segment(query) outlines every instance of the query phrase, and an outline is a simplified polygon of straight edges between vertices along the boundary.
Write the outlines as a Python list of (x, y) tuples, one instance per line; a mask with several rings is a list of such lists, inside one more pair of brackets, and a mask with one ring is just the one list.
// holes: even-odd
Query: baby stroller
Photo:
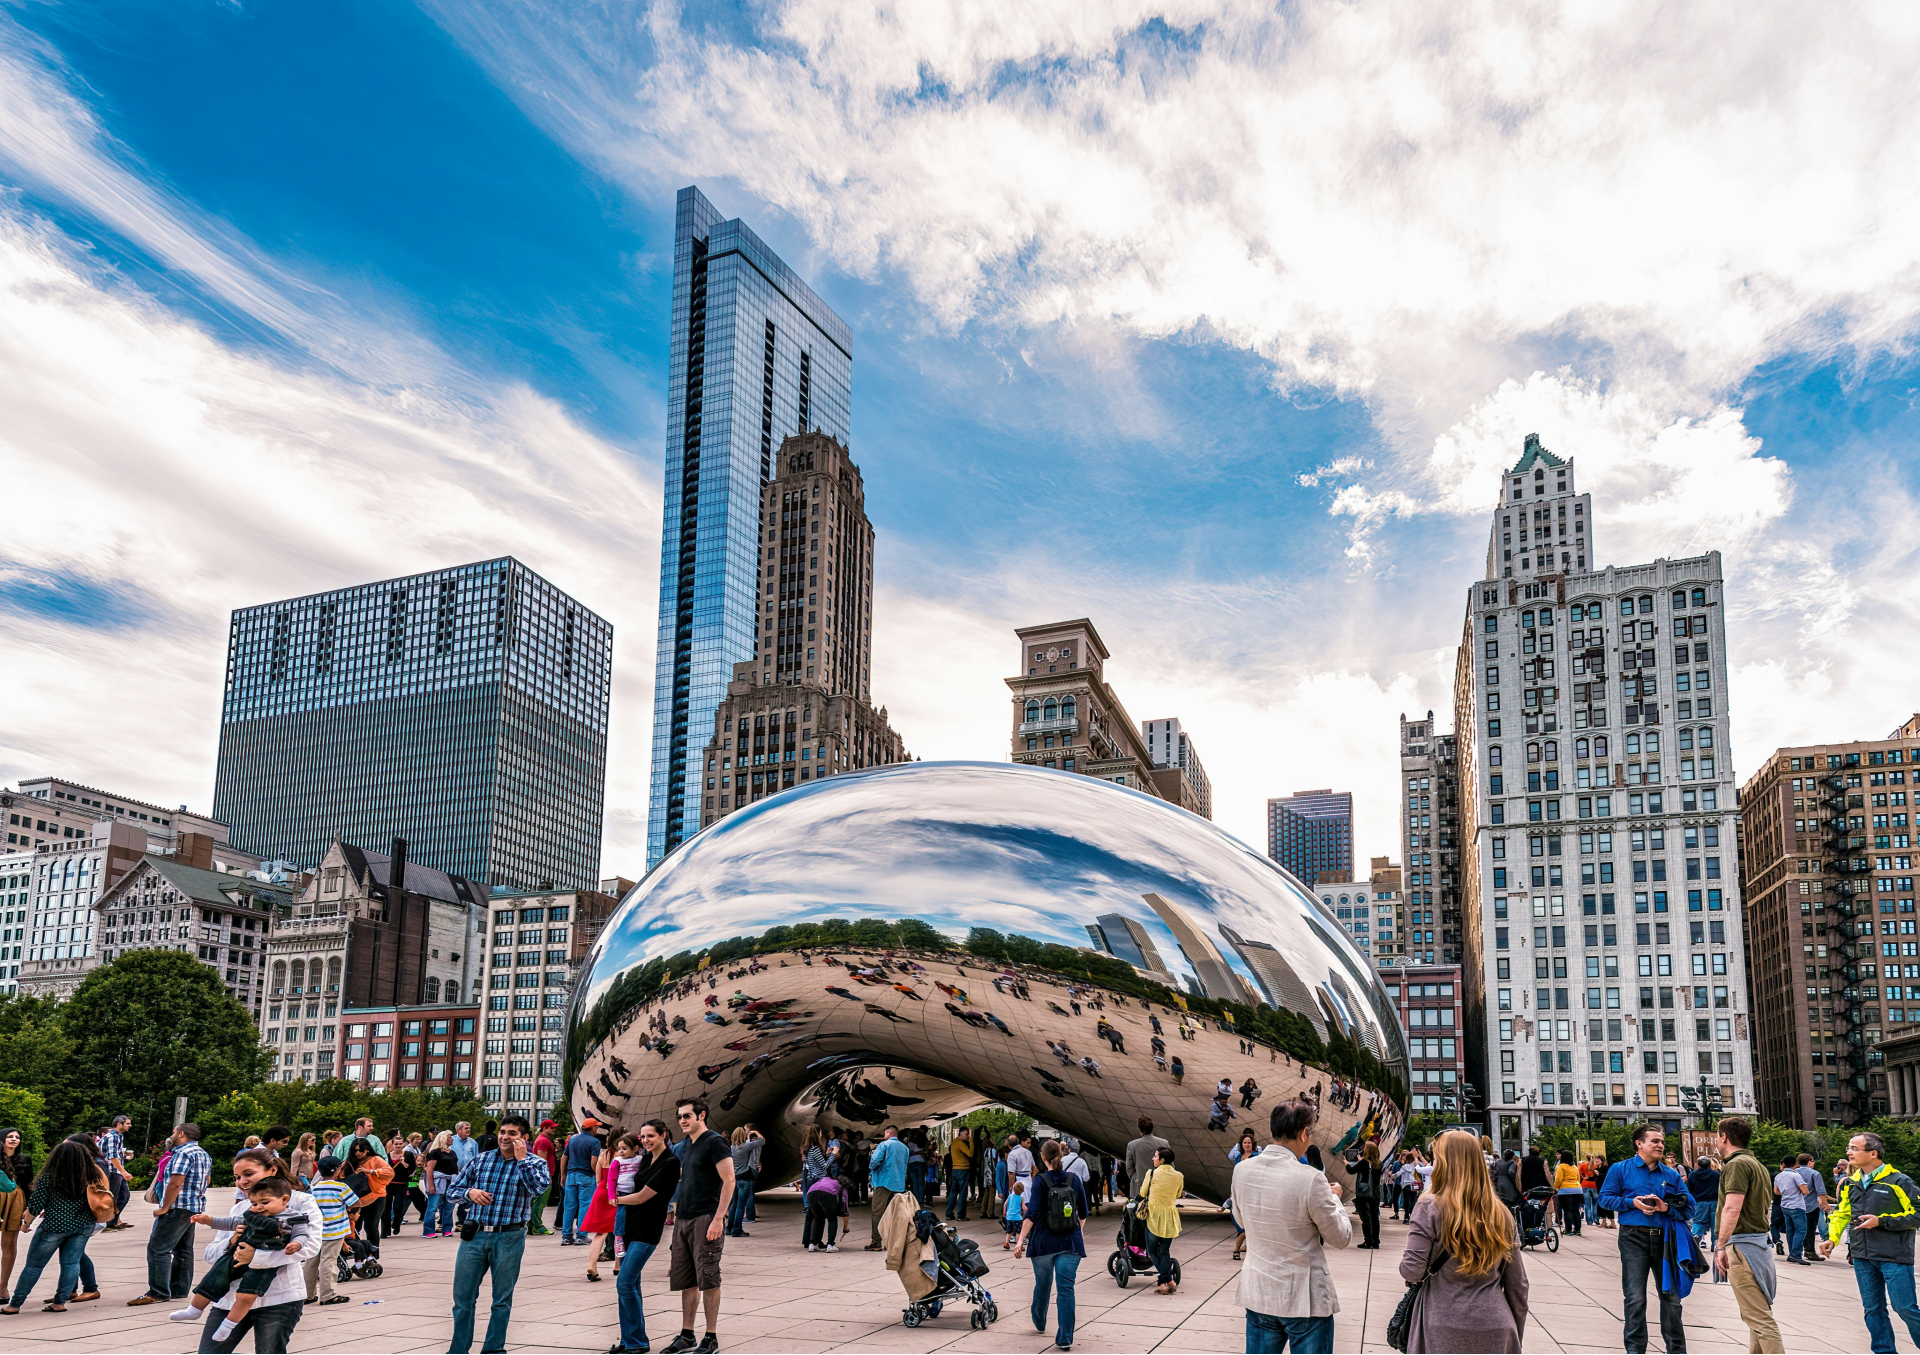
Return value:
[(383, 1274), (383, 1267), (371, 1244), (357, 1236), (349, 1235), (344, 1239), (338, 1259), (337, 1282), (342, 1283), (355, 1279), (377, 1279)]
[(958, 1237), (955, 1226), (942, 1223), (931, 1210), (921, 1210), (914, 1215), (915, 1232), (923, 1241), (931, 1239), (935, 1253), (935, 1261), (921, 1263), (932, 1271), (936, 1287), (903, 1309), (903, 1324), (912, 1329), (940, 1315), (947, 1301), (963, 1301), (971, 1305), (970, 1327), (982, 1331), (998, 1319), (999, 1311), (990, 1292), (979, 1282), (990, 1270), (975, 1241)]
[(1518, 1208), (1520, 1241), (1522, 1247), (1527, 1249), (1544, 1244), (1549, 1253), (1558, 1252), (1560, 1236), (1553, 1221), (1553, 1209), (1556, 1191), (1550, 1187), (1537, 1187), (1528, 1192)]
[[(1144, 1214), (1145, 1202), (1138, 1198), (1127, 1200), (1123, 1210), (1123, 1219), (1116, 1238), (1116, 1250), (1110, 1255), (1107, 1268), (1120, 1288), (1128, 1288), (1132, 1278), (1141, 1275), (1157, 1275), (1157, 1269), (1146, 1248), (1147, 1229)], [(1171, 1265), (1171, 1279), (1177, 1283), (1180, 1279), (1180, 1265), (1176, 1258)]]

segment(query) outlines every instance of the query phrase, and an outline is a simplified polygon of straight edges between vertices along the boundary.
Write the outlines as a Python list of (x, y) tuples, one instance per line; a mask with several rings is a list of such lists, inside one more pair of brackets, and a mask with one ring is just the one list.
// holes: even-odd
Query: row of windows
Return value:
[[(1637, 1038), (1640, 1043), (1674, 1043), (1679, 1038), (1676, 1018), (1643, 1018), (1637, 1021), (1617, 1018), (1591, 1018), (1587, 1020), (1586, 1039), (1593, 1043), (1616, 1043)], [(1695, 1043), (1724, 1042), (1734, 1038), (1733, 1021), (1729, 1018), (1695, 1018), (1693, 1035)], [(1543, 1018), (1535, 1022), (1535, 1035), (1542, 1041), (1556, 1040), (1564, 1043), (1576, 1039), (1578, 1022), (1566, 1019), (1551, 1020)], [(1501, 1042), (1512, 1042), (1515, 1032), (1515, 1020), (1507, 1018), (1498, 1021), (1498, 1035)]]

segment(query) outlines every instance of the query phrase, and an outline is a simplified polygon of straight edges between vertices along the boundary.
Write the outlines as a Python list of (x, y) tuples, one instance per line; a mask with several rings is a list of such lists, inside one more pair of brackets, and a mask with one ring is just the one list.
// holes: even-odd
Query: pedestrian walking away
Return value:
[(466, 1355), (470, 1350), (481, 1278), (490, 1273), (492, 1302), (482, 1351), (504, 1351), (532, 1202), (551, 1182), (546, 1164), (531, 1154), (531, 1127), (525, 1116), (509, 1115), (497, 1125), (497, 1148), (475, 1154), (459, 1172), (450, 1190), (469, 1207), (455, 1262), (453, 1294), (453, 1331), (448, 1355)]
[(1561, 1150), (1558, 1154), (1558, 1162), (1554, 1169), (1554, 1188), (1563, 1231), (1572, 1236), (1580, 1235), (1584, 1211), (1584, 1188), (1581, 1184), (1579, 1169), (1574, 1164), (1571, 1150)]
[[(564, 1177), (560, 1170), (558, 1146), (552, 1134), (558, 1127), (556, 1120), (546, 1119), (540, 1122), (539, 1131), (534, 1138), (531, 1151), (547, 1165), (551, 1179), (564, 1185)], [(537, 1197), (531, 1207), (527, 1232), (532, 1237), (551, 1235), (554, 1230), (546, 1226), (544, 1215), (547, 1204), (554, 1198), (555, 1188), (551, 1185)], [(436, 1138), (433, 1146), (437, 1149), (440, 1145), (440, 1138)]]
[(961, 1126), (955, 1132), (950, 1148), (951, 1162), (950, 1183), (945, 1218), (964, 1222), (968, 1217), (966, 1212), (973, 1165), (973, 1140), (969, 1127)]
[(1434, 1171), (1431, 1189), (1415, 1206), (1398, 1272), (1409, 1285), (1420, 1285), (1408, 1332), (1406, 1352), (1520, 1352), (1528, 1310), (1528, 1276), (1519, 1252), (1519, 1236), (1515, 1216), (1494, 1196), (1477, 1135), (1455, 1131), (1443, 1133), (1433, 1145)]
[(1782, 1160), (1772, 1182), (1773, 1190), (1778, 1196), (1784, 1227), (1787, 1260), (1792, 1264), (1807, 1265), (1806, 1255), (1812, 1248), (1808, 1218), (1809, 1209), (1817, 1207), (1817, 1198), (1806, 1180), (1797, 1170), (1797, 1156), (1789, 1153)]
[[(719, 1350), (717, 1328), (721, 1299), (721, 1268), (725, 1215), (735, 1188), (731, 1151), (726, 1138), (707, 1127), (707, 1101), (702, 1097), (680, 1101), (675, 1109), (686, 1144), (670, 1257), (669, 1287), (681, 1295), (682, 1327), (679, 1334), (664, 1350), (670, 1355), (697, 1349), (703, 1355)], [(706, 1331), (696, 1347), (694, 1324), (697, 1310), (704, 1308)]]
[(110, 1126), (100, 1139), (99, 1155), (106, 1163), (110, 1187), (116, 1208), (113, 1219), (105, 1226), (108, 1231), (126, 1230), (132, 1226), (123, 1221), (121, 1215), (131, 1199), (131, 1180), (129, 1164), (132, 1155), (126, 1145), (125, 1136), (131, 1127), (130, 1117), (123, 1114), (114, 1118)]
[(1168, 1141), (1154, 1133), (1154, 1121), (1142, 1115), (1137, 1121), (1138, 1136), (1127, 1144), (1124, 1156), (1129, 1198), (1137, 1198), (1143, 1192), (1145, 1176), (1152, 1166), (1152, 1154), (1160, 1148), (1168, 1146)]
[(882, 1138), (872, 1151), (869, 1167), (870, 1190), (871, 1239), (865, 1251), (883, 1251), (886, 1247), (881, 1238), (880, 1225), (893, 1196), (905, 1190), (908, 1158), (906, 1146), (899, 1141), (897, 1127), (888, 1124), (884, 1129)]
[(605, 1144), (596, 1131), (603, 1128), (599, 1120), (589, 1117), (582, 1121), (579, 1131), (568, 1139), (562, 1156), (565, 1172), (563, 1182), (563, 1203), (560, 1224), (563, 1245), (590, 1245), (584, 1226), (586, 1213), (591, 1204), (597, 1180), (596, 1165)]
[(1872, 1352), (1885, 1355), (1896, 1349), (1889, 1308), (1900, 1316), (1914, 1342), (1920, 1346), (1920, 1304), (1916, 1303), (1914, 1272), (1914, 1236), (1920, 1217), (1916, 1212), (1916, 1198), (1920, 1194), (1911, 1178), (1882, 1161), (1886, 1145), (1879, 1135), (1865, 1131), (1851, 1137), (1846, 1158), (1850, 1170), (1841, 1187), (1839, 1201), (1829, 1221), (1829, 1234), (1817, 1247), (1823, 1259), (1844, 1236), (1861, 1299)]
[(1340, 1188), (1302, 1161), (1318, 1114), (1311, 1101), (1297, 1100), (1277, 1104), (1269, 1114), (1271, 1142), (1259, 1153), (1234, 1165), (1230, 1192), (1236, 1224), (1247, 1236), (1247, 1255), (1238, 1280), (1237, 1301), (1245, 1312), (1245, 1348), (1250, 1355), (1265, 1355), (1290, 1349), (1300, 1355), (1322, 1355), (1333, 1350), (1334, 1316), (1340, 1307), (1325, 1256), (1326, 1247), (1347, 1248), (1353, 1227), (1340, 1201)]
[[(1378, 1144), (1370, 1139), (1362, 1148), (1358, 1162), (1353, 1172), (1356, 1209), (1362, 1228), (1363, 1239), (1359, 1246), (1363, 1249), (1380, 1249), (1380, 1227), (1379, 1196), (1383, 1188), (1383, 1173)], [(1240, 1249), (1236, 1246), (1236, 1257)]]
[(1178, 1291), (1178, 1281), (1173, 1270), (1172, 1243), (1182, 1232), (1177, 1203), (1184, 1190), (1184, 1176), (1174, 1166), (1175, 1151), (1170, 1145), (1155, 1150), (1152, 1164), (1143, 1183), (1142, 1196), (1146, 1202), (1147, 1250), (1155, 1262), (1159, 1282), (1154, 1292), (1170, 1295)]
[(626, 1250), (615, 1281), (621, 1339), (610, 1349), (610, 1355), (650, 1351), (650, 1342), (646, 1329), (641, 1283), (644, 1266), (659, 1246), (667, 1213), (681, 1179), (681, 1159), (669, 1149), (669, 1129), (663, 1121), (653, 1120), (640, 1127), (639, 1136), (642, 1156), (628, 1192), (616, 1200), (622, 1208)]
[[(1686, 1177), (1688, 1190), (1695, 1200), (1694, 1230), (1703, 1247), (1710, 1251), (1713, 1239), (1717, 1234), (1717, 1221), (1720, 1173), (1711, 1157), (1701, 1157), (1695, 1170)], [(1723, 1277), (1716, 1269), (1714, 1276), (1715, 1283), (1725, 1282)]]
[(1692, 1219), (1694, 1202), (1678, 1172), (1664, 1164), (1665, 1144), (1663, 1130), (1645, 1122), (1635, 1129), (1633, 1139), (1635, 1155), (1610, 1167), (1602, 1186), (1602, 1204), (1617, 1213), (1624, 1305), (1624, 1349), (1628, 1352), (1645, 1352), (1647, 1340), (1647, 1286), (1651, 1277), (1658, 1293), (1661, 1333), (1668, 1355), (1686, 1351), (1681, 1297), (1658, 1287), (1664, 1259), (1665, 1230), (1661, 1220), (1677, 1208), (1685, 1219)]
[[(347, 1296), (335, 1294), (338, 1260), (346, 1239), (352, 1230), (352, 1215), (360, 1206), (360, 1197), (345, 1181), (345, 1165), (338, 1157), (324, 1156), (316, 1161), (313, 1181), (308, 1190), (319, 1212), (321, 1226), (318, 1250), (304, 1261), (305, 1302), (329, 1306), (349, 1302)], [(444, 1186), (451, 1186), (450, 1176)]]
[(1051, 1140), (1041, 1147), (1042, 1169), (1032, 1181), (1032, 1209), (1025, 1214), (1014, 1257), (1030, 1256), (1035, 1279), (1029, 1314), (1036, 1332), (1046, 1332), (1049, 1297), (1053, 1298), (1057, 1319), (1054, 1342), (1061, 1351), (1071, 1349), (1075, 1331), (1075, 1288), (1078, 1266), (1085, 1256), (1084, 1225), (1089, 1205), (1081, 1177), (1062, 1168), (1063, 1151), (1060, 1142)]
[(153, 1211), (154, 1221), (147, 1246), (148, 1287), (145, 1293), (128, 1302), (130, 1307), (186, 1298), (193, 1284), (194, 1215), (203, 1211), (213, 1163), (199, 1143), (200, 1127), (192, 1122), (177, 1125), (169, 1141), (170, 1149), (164, 1170), (157, 1173), (153, 1188), (160, 1197)]
[(1732, 1287), (1737, 1306), (1749, 1332), (1749, 1352), (1783, 1355), (1782, 1338), (1771, 1310), (1777, 1287), (1776, 1257), (1769, 1247), (1768, 1222), (1772, 1181), (1765, 1167), (1748, 1151), (1752, 1133), (1750, 1122), (1738, 1117), (1728, 1117), (1718, 1125), (1718, 1148), (1725, 1166), (1716, 1175), (1715, 1215), (1717, 1220), (1713, 1243), (1713, 1267), (1717, 1279), (1724, 1275)]

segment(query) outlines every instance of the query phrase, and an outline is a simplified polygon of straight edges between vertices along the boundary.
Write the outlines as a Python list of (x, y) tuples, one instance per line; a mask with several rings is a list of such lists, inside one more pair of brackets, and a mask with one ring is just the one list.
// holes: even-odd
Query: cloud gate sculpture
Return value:
[(1316, 1139), (1337, 1177), (1339, 1151), (1376, 1129), (1389, 1147), (1404, 1127), (1406, 1052), (1393, 1011), (1371, 967), (1307, 888), (1211, 823), (1157, 799), (1094, 778), (1009, 764), (908, 763), (806, 784), (732, 814), (685, 845), (629, 894), (600, 936), (576, 988), (570, 1026), (568, 1081), (573, 1112), (630, 1128), (653, 1116), (672, 1122), (676, 1098), (705, 1094), (717, 1130), (752, 1121), (768, 1138), (760, 1181), (769, 1186), (798, 1175), (801, 1139), (810, 1123), (876, 1133), (884, 1124), (936, 1126), (983, 1104), (1003, 1103), (1106, 1153), (1120, 1153), (1144, 1114), (1174, 1146), (1191, 1191), (1218, 1200), (1229, 1187), (1228, 1151), (1246, 1125), (1265, 1143), (1269, 1108), (1296, 1095), (1321, 1100)]

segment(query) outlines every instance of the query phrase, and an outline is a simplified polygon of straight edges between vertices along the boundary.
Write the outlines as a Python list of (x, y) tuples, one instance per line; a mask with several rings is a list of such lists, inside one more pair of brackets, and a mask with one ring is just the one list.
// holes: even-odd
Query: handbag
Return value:
[(1418, 1300), (1433, 1277), (1450, 1259), (1448, 1252), (1441, 1250), (1429, 1258), (1427, 1269), (1419, 1281), (1410, 1284), (1388, 1323), (1387, 1338), (1389, 1346), (1395, 1351), (1406, 1352), (1415, 1308)]
[(103, 1175), (97, 1175), (88, 1179), (86, 1186), (86, 1198), (88, 1206), (97, 1223), (110, 1223), (118, 1211), (112, 1191)]

